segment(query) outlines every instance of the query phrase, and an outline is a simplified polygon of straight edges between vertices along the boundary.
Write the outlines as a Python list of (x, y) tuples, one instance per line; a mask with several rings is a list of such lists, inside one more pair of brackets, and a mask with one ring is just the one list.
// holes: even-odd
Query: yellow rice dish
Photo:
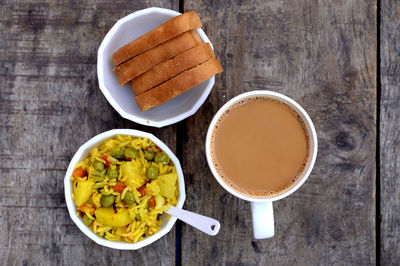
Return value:
[(172, 205), (176, 205), (179, 196), (178, 179), (175, 166), (166, 153), (162, 152), (150, 139), (122, 135), (118, 135), (105, 141), (101, 145), (90, 152), (90, 156), (77, 164), (71, 177), (73, 188), (72, 198), (77, 208), (77, 215), (81, 217), (83, 221), (94, 233), (111, 241), (122, 241), (135, 243), (147, 236), (153, 235), (160, 230), (161, 221), (160, 216)]

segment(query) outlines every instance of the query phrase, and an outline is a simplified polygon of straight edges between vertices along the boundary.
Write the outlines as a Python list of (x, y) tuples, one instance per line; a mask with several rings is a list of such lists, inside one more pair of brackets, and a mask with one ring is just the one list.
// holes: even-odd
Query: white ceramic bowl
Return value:
[[(176, 123), (194, 114), (204, 102), (208, 96), (214, 84), (215, 80), (214, 76), (186, 92), (163, 104), (145, 112), (141, 112), (134, 99), (134, 95), (132, 90), (130, 84), (120, 86), (113, 72), (112, 54), (124, 45), (153, 29), (181, 13), (172, 10), (152, 7), (135, 12), (121, 19), (112, 27), (103, 40), (98, 50), (97, 69), (100, 89), (108, 101), (113, 107), (122, 117), (140, 124), (157, 127), (161, 127)], [(202, 29), (198, 29), (197, 31), (203, 41), (212, 44)]]
[(68, 210), (70, 217), (82, 232), (88, 237), (100, 245), (115, 249), (130, 250), (136, 250), (152, 243), (168, 233), (178, 218), (171, 216), (169, 220), (165, 220), (166, 214), (161, 215), (162, 222), (161, 230), (152, 236), (146, 237), (142, 240), (136, 243), (131, 243), (111, 241), (98, 236), (94, 233), (83, 223), (82, 219), (76, 215), (77, 210), (75, 204), (72, 199), (72, 183), (70, 179), (73, 173), (74, 168), (77, 163), (89, 156), (91, 150), (100, 145), (103, 141), (116, 135), (127, 135), (139, 137), (146, 137), (152, 141), (166, 153), (173, 162), (176, 168), (178, 174), (179, 190), (180, 195), (176, 207), (182, 209), (185, 199), (185, 189), (184, 178), (180, 163), (176, 156), (173, 153), (163, 142), (153, 135), (142, 131), (127, 129), (115, 129), (100, 134), (92, 138), (80, 147), (73, 157), (68, 167), (64, 180), (65, 197)]

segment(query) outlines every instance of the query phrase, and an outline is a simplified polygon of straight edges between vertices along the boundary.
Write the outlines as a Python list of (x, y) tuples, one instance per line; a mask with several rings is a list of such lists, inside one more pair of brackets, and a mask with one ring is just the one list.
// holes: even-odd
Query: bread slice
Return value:
[(114, 68), (114, 72), (118, 79), (119, 84), (123, 85), (152, 68), (156, 65), (181, 53), (203, 42), (202, 41), (196, 31), (190, 31), (184, 33), (153, 48), (149, 50)]
[(202, 27), (202, 24), (198, 15), (195, 11), (190, 11), (174, 18), (161, 25), (154, 29), (122, 47), (112, 55), (114, 66), (116, 66), (136, 56), (141, 53), (158, 45), (183, 33), (184, 32)]
[(223, 70), (220, 64), (217, 59), (214, 57), (205, 62), (191, 69), (190, 69), (152, 89), (145, 92), (135, 97), (137, 103), (141, 110), (141, 111), (145, 111), (151, 108), (161, 104), (183, 93), (193, 87), (210, 78), (216, 74), (222, 72)]
[(157, 65), (143, 74), (131, 81), (132, 88), (135, 95), (138, 95), (176, 76), (181, 73), (202, 63), (215, 56), (209, 43), (204, 43), (196, 46), (172, 58)]

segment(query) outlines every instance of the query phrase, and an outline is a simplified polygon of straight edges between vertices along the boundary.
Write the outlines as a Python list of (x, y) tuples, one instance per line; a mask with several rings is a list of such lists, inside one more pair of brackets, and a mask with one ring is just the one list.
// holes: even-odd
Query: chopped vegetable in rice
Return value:
[(77, 208), (77, 215), (81, 217), (83, 221), (94, 233), (111, 241), (122, 241), (135, 243), (159, 231), (162, 223), (160, 216), (172, 205), (176, 205), (179, 196), (178, 185), (178, 176), (174, 165), (166, 153), (148, 139), (122, 135), (118, 135), (103, 142), (100, 146), (95, 148), (90, 152), (90, 156), (77, 164), (71, 177), (73, 188), (72, 198)]

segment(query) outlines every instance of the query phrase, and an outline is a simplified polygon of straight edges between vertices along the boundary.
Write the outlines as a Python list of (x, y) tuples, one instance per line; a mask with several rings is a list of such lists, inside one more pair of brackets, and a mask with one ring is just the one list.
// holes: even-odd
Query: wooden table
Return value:
[[(399, 264), (400, 259), (399, 243), (400, 239), (400, 136), (398, 132), (400, 117), (400, 5), (398, 1), (347, 0), (329, 1), (271, 1), (143, 0), (139, 2), (118, 0), (108, 1), (13, 1), (5, 0), (1, 2), (0, 45), (0, 225), (0, 258), (3, 265), (56, 265), (60, 264), (155, 265), (341, 265)], [(79, 146), (97, 134), (115, 128), (132, 128), (151, 132), (167, 143), (181, 160), (187, 186), (185, 208), (220, 220), (222, 227), (217, 237), (210, 237), (178, 221), (170, 233), (155, 243), (138, 251), (118, 251), (99, 246), (82, 234), (69, 218), (64, 198), (63, 180), (68, 163)], [(152, 5), (181, 11), (196, 10), (201, 16), (205, 31), (214, 45), (215, 51), (225, 70), (216, 77), (216, 84), (208, 99), (195, 115), (175, 125), (159, 129), (144, 127), (124, 119), (110, 106), (98, 88), (96, 69), (97, 49), (106, 33), (118, 19), (130, 13)], [(273, 90), (291, 96), (307, 110), (314, 122), (318, 133), (319, 151), (315, 168), (306, 183), (292, 196), (275, 203), (276, 234), (273, 239), (253, 240), (250, 207), (249, 203), (235, 198), (220, 187), (209, 171), (204, 153), (205, 134), (212, 117), (225, 102), (243, 92), (257, 89)]]

